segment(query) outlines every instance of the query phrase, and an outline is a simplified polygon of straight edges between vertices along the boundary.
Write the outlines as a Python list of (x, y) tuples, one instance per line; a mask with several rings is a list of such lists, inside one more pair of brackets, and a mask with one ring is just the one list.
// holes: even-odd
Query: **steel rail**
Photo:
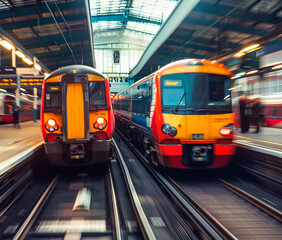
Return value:
[(129, 192), (137, 217), (141, 230), (145, 238), (145, 239), (152, 240), (156, 240), (156, 238), (145, 214), (136, 191), (132, 180), (124, 159), (114, 139), (112, 139), (113, 144), (117, 154), (117, 156), (119, 159), (120, 164), (124, 173), (125, 179), (126, 177), (126, 182)]
[[(256, 175), (262, 178), (266, 178), (265, 179), (281, 186), (282, 184), (281, 180), (275, 179), (269, 176), (262, 172), (255, 169), (253, 169), (247, 166), (244, 166), (242, 163), (238, 162), (237, 162), (232, 163), (238, 167), (242, 168), (244, 171), (248, 172), (253, 175)], [(271, 170), (274, 172), (280, 173), (281, 171), (281, 169), (279, 167), (271, 165), (271, 164), (258, 160), (253, 160), (255, 159), (247, 158), (250, 160), (256, 164), (256, 165), (260, 164), (261, 165), (267, 169)]]
[(46, 202), (58, 181), (59, 175), (57, 175), (52, 181), (44, 192), (39, 200), (31, 212), (14, 237), (13, 240), (22, 240), (24, 239), (39, 213), (43, 206)]
[(269, 214), (279, 221), (282, 222), (282, 213), (278, 210), (265, 203), (257, 198), (251, 195), (239, 188), (229, 183), (222, 179), (218, 179), (223, 185), (231, 191), (235, 193), (248, 201), (256, 206)]
[[(2, 195), (0, 197), (0, 204), (2, 204), (5, 200), (9, 198), (11, 194), (13, 194), (28, 178), (32, 176), (32, 172), (30, 169), (25, 175), (20, 178), (20, 180), (19, 180)], [(20, 193), (18, 193), (16, 197), (8, 204), (8, 206), (2, 210), (0, 212), (0, 218), (4, 215), (7, 210), (16, 202), (29, 186), (31, 184), (29, 183), (25, 185), (23, 189), (21, 189)]]
[[(160, 173), (154, 170), (149, 166), (148, 161), (131, 143), (127, 142), (132, 151), (143, 161), (141, 161), (144, 165), (151, 173), (160, 184), (164, 187), (171, 197), (175, 200), (179, 207), (183, 209), (187, 215), (191, 218), (196, 225), (208, 239), (216, 239), (214, 240), (224, 239), (237, 240), (237, 238), (230, 232), (206, 210), (200, 206), (194, 201), (188, 201), (192, 200), (176, 183), (170, 182)], [(123, 135), (121, 136), (120, 130), (117, 130), (118, 134), (124, 139), (127, 139)]]
[(118, 212), (118, 208), (117, 204), (116, 195), (114, 187), (113, 180), (110, 168), (109, 167), (108, 172), (110, 180), (110, 188), (112, 200), (113, 206), (113, 210), (115, 229), (115, 235), (117, 240), (121, 240), (121, 233), (120, 228), (121, 230), (120, 223), (119, 219), (120, 219)]

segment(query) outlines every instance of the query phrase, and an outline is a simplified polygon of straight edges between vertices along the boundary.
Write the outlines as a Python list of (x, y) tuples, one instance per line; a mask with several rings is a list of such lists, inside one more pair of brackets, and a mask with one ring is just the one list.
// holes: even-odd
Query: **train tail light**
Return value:
[(45, 124), (45, 129), (50, 132), (53, 132), (59, 129), (59, 125), (57, 123), (54, 119), (50, 118), (50, 120), (49, 118)]
[(225, 126), (220, 129), (220, 134), (225, 137), (231, 136), (233, 134), (234, 130), (234, 126), (233, 124), (229, 124)]
[(105, 118), (103, 117), (98, 117), (94, 124), (93, 125), (94, 128), (97, 129), (101, 130), (105, 128), (106, 128), (107, 124), (107, 122)]
[(57, 134), (47, 134), (46, 141), (49, 142), (55, 142), (56, 140), (56, 138)]
[(97, 138), (95, 139), (100, 140), (107, 140), (108, 138), (107, 134), (104, 132), (96, 132)]

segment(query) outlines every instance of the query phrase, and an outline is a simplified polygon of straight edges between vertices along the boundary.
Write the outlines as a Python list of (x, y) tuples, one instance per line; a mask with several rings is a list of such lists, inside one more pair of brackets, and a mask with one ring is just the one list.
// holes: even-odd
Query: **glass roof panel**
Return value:
[(93, 28), (93, 29), (96, 33), (97, 30), (104, 30), (113, 29), (122, 28), (122, 23), (118, 21), (98, 21), (100, 22), (95, 22), (92, 24)]
[(125, 36), (125, 35), (133, 37), (139, 39), (141, 38), (150, 42), (154, 36), (158, 31), (162, 24), (167, 18), (169, 16), (179, 0), (109, 0), (89, 0), (90, 2), (91, 15), (93, 18), (93, 29), (95, 34), (101, 31), (109, 31), (120, 28), (121, 35)]

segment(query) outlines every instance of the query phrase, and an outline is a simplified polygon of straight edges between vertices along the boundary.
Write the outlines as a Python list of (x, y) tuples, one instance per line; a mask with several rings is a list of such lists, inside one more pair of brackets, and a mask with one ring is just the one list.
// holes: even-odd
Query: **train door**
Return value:
[(63, 128), (65, 129), (63, 137), (64, 141), (73, 140), (78, 140), (76, 141), (85, 140), (90, 140), (89, 123), (89, 97), (88, 80), (86, 74), (67, 74), (62, 77), (62, 96), (63, 124)]

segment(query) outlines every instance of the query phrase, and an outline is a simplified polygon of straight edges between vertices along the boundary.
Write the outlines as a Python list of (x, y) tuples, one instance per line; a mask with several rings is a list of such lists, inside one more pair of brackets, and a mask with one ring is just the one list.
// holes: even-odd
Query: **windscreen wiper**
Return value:
[(176, 113), (178, 110), (178, 108), (182, 100), (186, 94), (186, 92), (184, 92), (179, 102), (178, 103), (178, 104), (174, 110), (173, 112)]

